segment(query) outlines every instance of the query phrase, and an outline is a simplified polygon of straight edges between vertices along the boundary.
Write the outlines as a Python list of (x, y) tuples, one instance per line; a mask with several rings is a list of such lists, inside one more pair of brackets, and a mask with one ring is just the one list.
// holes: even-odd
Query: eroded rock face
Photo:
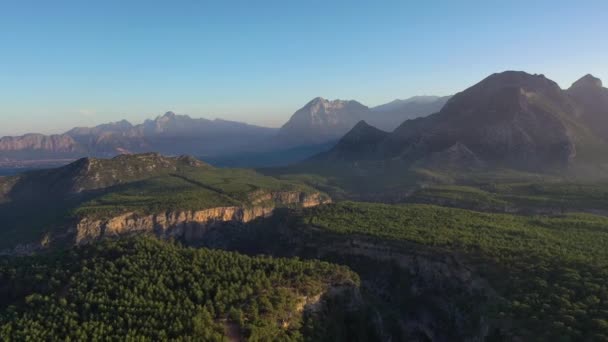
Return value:
[(271, 216), (275, 208), (289, 206), (310, 207), (329, 202), (328, 198), (318, 193), (309, 194), (300, 192), (276, 192), (256, 196), (252, 206), (241, 206), (219, 207), (193, 211), (173, 211), (146, 215), (131, 212), (107, 219), (95, 219), (83, 218), (75, 225), (75, 244), (82, 244), (106, 237), (114, 237), (127, 234), (140, 233), (152, 233), (162, 238), (173, 238), (182, 239), (189, 242), (202, 238), (208, 228), (218, 224), (230, 222), (235, 223), (246, 223), (258, 218)]

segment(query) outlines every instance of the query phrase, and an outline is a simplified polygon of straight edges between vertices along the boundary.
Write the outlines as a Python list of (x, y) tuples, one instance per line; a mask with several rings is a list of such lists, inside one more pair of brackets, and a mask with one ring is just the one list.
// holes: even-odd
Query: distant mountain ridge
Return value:
[[(76, 127), (62, 134), (49, 135), (35, 134), (0, 138), (0, 167), (17, 167), (43, 165), (55, 166), (82, 157), (109, 157), (120, 154), (131, 153), (158, 152), (169, 155), (189, 154), (217, 160), (221, 164), (245, 166), (261, 166), (278, 165), (300, 161), (330, 147), (361, 120), (385, 130), (392, 130), (406, 119), (427, 115), (438, 111), (449, 97), (419, 96), (404, 100), (397, 100), (382, 106), (370, 108), (354, 100), (328, 100), (318, 97), (310, 101), (293, 115), (280, 129), (257, 126), (244, 123), (219, 119), (212, 120), (181, 115), (170, 112), (136, 125), (124, 120), (91, 127)], [(292, 156), (289, 151), (297, 151)]]
[(6, 159), (23, 160), (39, 158), (46, 159), (91, 156), (105, 157), (125, 153), (158, 152), (169, 154), (190, 154), (201, 155), (228, 152), (245, 149), (276, 135), (276, 129), (223, 120), (194, 119), (186, 115), (177, 115), (171, 111), (153, 120), (147, 120), (141, 124), (133, 125), (126, 120), (90, 127), (76, 127), (62, 134), (53, 135), (31, 134), (18, 137), (0, 137), (0, 155)]
[(450, 97), (426, 96), (418, 96), (405, 100), (396, 100), (380, 106), (370, 108), (354, 100), (329, 100), (319, 97), (315, 98), (293, 114), (289, 121), (282, 126), (278, 135), (281, 141), (288, 145), (296, 145), (319, 144), (338, 139), (355, 126), (359, 121), (364, 120), (369, 124), (384, 130), (391, 131), (405, 120), (428, 115), (439, 111)]
[(362, 125), (352, 130), (332, 150), (312, 158), (317, 162), (377, 160), (396, 161), (412, 166), (454, 167), (459, 166), (466, 168), (477, 166), (504, 167), (531, 170), (545, 170), (553, 168), (567, 168), (578, 163), (599, 162), (608, 150), (608, 90), (602, 87), (601, 81), (590, 75), (584, 77), (567, 90), (563, 90), (554, 82), (541, 75), (533, 75), (522, 72), (509, 71), (491, 75), (477, 84), (451, 97), (439, 113), (426, 117), (406, 121), (391, 133), (384, 136), (373, 133), (373, 128), (364, 127), (367, 134), (379, 137), (373, 141), (353, 142), (349, 135), (356, 131), (359, 136)]
[(392, 131), (402, 123), (407, 120), (423, 117), (440, 111), (452, 96), (415, 96), (404, 100), (397, 99), (389, 103), (372, 108), (373, 115), (369, 115), (364, 119), (370, 124), (385, 131)]
[(359, 121), (360, 121), (369, 108), (356, 101), (352, 100), (347, 101), (341, 100), (335, 100), (331, 101), (318, 97), (309, 102), (302, 108), (295, 112), (288, 122), (283, 125), (279, 131), (279, 138), (287, 143), (292, 145), (321, 143), (338, 138), (354, 126)]

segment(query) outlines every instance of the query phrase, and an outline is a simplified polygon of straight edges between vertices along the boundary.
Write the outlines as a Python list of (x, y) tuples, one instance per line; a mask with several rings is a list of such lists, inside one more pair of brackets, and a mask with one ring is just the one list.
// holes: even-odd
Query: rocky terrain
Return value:
[(285, 141), (290, 145), (295, 145), (321, 143), (326, 141), (338, 139), (355, 125), (362, 118), (369, 108), (356, 101), (329, 100), (319, 97), (312, 100), (299, 110), (295, 112), (288, 122), (283, 125), (279, 132), (279, 138)]
[(213, 207), (208, 209), (189, 211), (169, 211), (161, 213), (145, 215), (138, 213), (129, 212), (118, 216), (102, 219), (83, 217), (79, 219), (75, 226), (69, 228), (70, 233), (74, 233), (74, 243), (79, 244), (88, 243), (106, 237), (114, 237), (138, 233), (148, 233), (166, 239), (172, 238), (191, 243), (202, 239), (209, 228), (227, 223), (235, 224), (246, 223), (256, 219), (271, 216), (276, 207), (310, 207), (330, 202), (330, 200), (317, 193), (310, 194), (295, 192), (278, 192), (274, 193), (262, 193), (252, 201), (252, 206)]
[[(354, 141), (348, 133), (334, 149), (314, 158), (314, 160), (397, 160), (407, 164), (460, 167), (500, 167), (541, 171), (567, 168), (577, 163), (601, 162), (600, 151), (607, 151), (605, 137), (608, 132), (603, 124), (608, 116), (608, 107), (604, 105), (607, 90), (601, 87), (601, 81), (587, 75), (568, 90), (563, 90), (554, 82), (544, 76), (510, 71), (491, 76), (451, 98), (439, 113), (423, 118), (406, 121), (393, 132), (375, 141)], [(364, 135), (379, 136), (372, 128), (366, 126)], [(353, 132), (360, 136), (364, 128), (356, 126)]]
[(0, 234), (10, 238), (4, 241), (4, 247), (18, 246), (16, 250), (25, 251), (46, 246), (52, 241), (83, 243), (106, 237), (136, 233), (150, 233), (163, 238), (175, 238), (188, 241), (201, 237), (209, 226), (225, 223), (245, 223), (257, 218), (271, 215), (276, 207), (308, 207), (329, 202), (329, 197), (305, 185), (263, 176), (250, 170), (218, 169), (189, 156), (167, 157), (154, 153), (135, 155), (123, 155), (110, 159), (84, 158), (60, 168), (31, 172), (16, 176), (0, 178), (0, 223), (4, 228)]

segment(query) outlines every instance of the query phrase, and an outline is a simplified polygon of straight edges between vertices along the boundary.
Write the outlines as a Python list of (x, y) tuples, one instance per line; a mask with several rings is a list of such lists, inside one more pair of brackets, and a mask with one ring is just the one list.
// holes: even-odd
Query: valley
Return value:
[[(6, 339), (89, 339), (104, 336), (152, 340), (196, 340), (371, 341), (551, 341), (608, 340), (607, 254), (604, 247), (608, 239), (608, 182), (603, 154), (608, 148), (602, 116), (608, 113), (602, 102), (608, 91), (593, 76), (585, 76), (565, 91), (545, 77), (516, 71), (491, 75), (474, 86), (446, 99), (438, 113), (406, 120), (388, 132), (360, 119), (374, 111), (391, 112), (401, 101), (375, 110), (352, 101), (328, 101), (318, 97), (298, 112), (275, 138), (286, 139), (280, 154), (293, 155), (289, 165), (282, 165), (273, 151), (217, 156), (217, 162), (253, 168), (221, 168), (191, 156), (166, 153), (125, 153), (110, 158), (84, 157), (63, 166), (0, 177), (0, 292), (0, 334)], [(168, 122), (193, 119), (167, 115), (157, 120)], [(82, 128), (78, 135), (93, 134)]]

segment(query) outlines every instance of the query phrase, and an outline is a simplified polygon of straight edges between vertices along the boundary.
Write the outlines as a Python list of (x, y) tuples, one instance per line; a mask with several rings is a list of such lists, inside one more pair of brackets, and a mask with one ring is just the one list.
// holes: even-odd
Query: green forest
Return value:
[(315, 327), (323, 326), (314, 321), (322, 318), (302, 313), (307, 299), (313, 298), (332, 288), (344, 288), (356, 290), (359, 284), (359, 277), (347, 268), (320, 261), (263, 257), (250, 257), (231, 252), (189, 248), (147, 237), (113, 240), (38, 256), (1, 259), (0, 264), (0, 340), (54, 341), (117, 340), (149, 341), (172, 340), (195, 341), (223, 341), (229, 336), (255, 341), (298, 341), (321, 334)]
[(369, 239), (408, 243), (401, 248), (405, 250), (414, 246), (428, 247), (460, 256), (476, 269), (478, 274), (486, 279), (499, 298), (487, 314), (498, 325), (525, 339), (577, 341), (582, 340), (608, 341), (608, 252), (605, 247), (608, 242), (608, 218), (585, 214), (571, 214), (556, 216), (524, 216), (485, 213), (427, 205), (393, 205), (343, 202), (337, 204), (306, 209), (300, 219), (305, 225), (339, 234), (368, 237)]

